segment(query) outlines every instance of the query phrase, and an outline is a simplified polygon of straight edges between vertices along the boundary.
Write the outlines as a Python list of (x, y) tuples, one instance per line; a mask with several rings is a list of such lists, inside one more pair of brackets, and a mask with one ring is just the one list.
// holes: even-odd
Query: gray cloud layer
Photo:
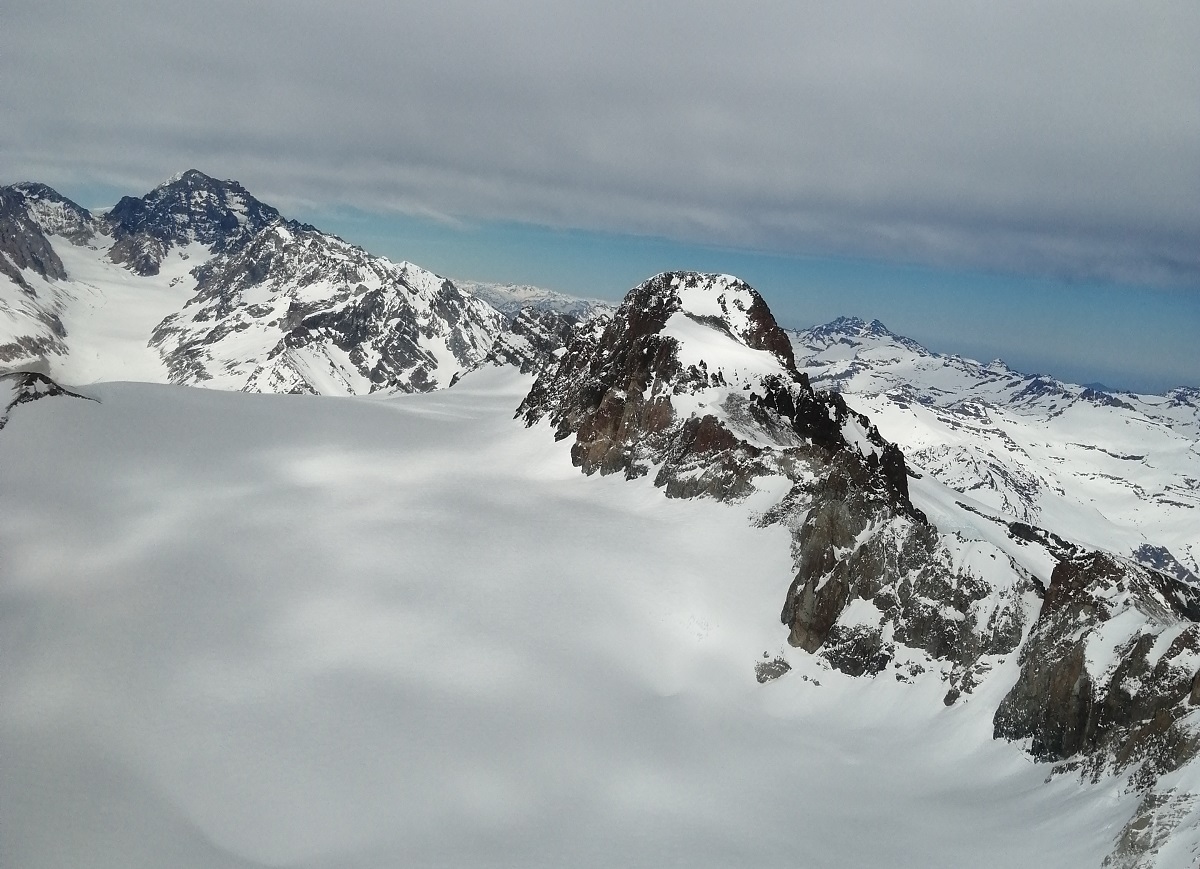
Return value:
[(102, 182), (140, 191), (187, 165), (238, 180), (284, 208), (343, 204), (472, 219), (504, 218), (805, 253), (832, 253), (1169, 285), (1200, 286), (1200, 7), (1195, 3), (963, 3), (656, 2), (359, 3), (125, 0), (108, 3), (8, 0), (0, 40), (0, 174), (63, 183)]

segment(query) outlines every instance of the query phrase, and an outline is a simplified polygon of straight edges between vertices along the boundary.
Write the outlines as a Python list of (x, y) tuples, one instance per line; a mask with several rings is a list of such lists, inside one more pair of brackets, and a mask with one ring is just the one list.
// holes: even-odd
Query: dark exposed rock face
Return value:
[(1200, 593), (1172, 577), (1102, 553), (1087, 551), (1062, 560), (1054, 570), (1037, 620), (1021, 655), (1021, 675), (995, 714), (995, 736), (1011, 739), (1031, 739), (1030, 751), (1037, 759), (1052, 761), (1082, 756), (1094, 775), (1109, 767), (1119, 770), (1139, 763), (1139, 780), (1147, 784), (1196, 755), (1196, 739), (1175, 723), (1200, 701), (1197, 676), (1200, 660)]
[(83, 245), (93, 240), (98, 232), (97, 223), (91, 212), (44, 184), (32, 182), (21, 182), (11, 187), (24, 198), (26, 211), (32, 221), (47, 235), (63, 236), (74, 245)]
[(216, 253), (238, 250), (264, 228), (279, 218), (278, 210), (257, 200), (235, 181), (218, 181), (196, 170), (190, 170), (139, 198), (123, 197), (113, 209), (104, 216), (104, 223), (115, 240), (108, 257), (114, 262), (125, 265), (132, 271), (143, 276), (157, 274), (163, 260), (170, 248), (196, 242)]
[[(877, 673), (892, 660), (890, 633), (895, 640), (953, 662), (963, 690), (971, 690), (970, 670), (982, 655), (1009, 653), (1020, 641), (1026, 621), (1020, 595), (1031, 587), (1027, 580), (997, 602), (991, 587), (955, 570), (940, 550), (937, 533), (910, 501), (903, 453), (882, 438), (867, 418), (850, 410), (839, 395), (815, 391), (795, 366), (788, 341), (758, 294), (738, 280), (721, 276), (667, 272), (632, 290), (613, 317), (582, 326), (557, 366), (540, 377), (518, 411), (528, 424), (548, 418), (558, 439), (573, 437), (572, 458), (583, 471), (641, 476), (657, 466), (655, 481), (669, 496), (738, 499), (754, 491), (759, 477), (782, 476), (792, 482), (791, 492), (764, 519), (791, 527), (796, 573), (781, 613), (791, 644), (818, 653), (837, 668), (856, 675)], [(840, 621), (854, 602), (870, 602), (872, 625), (845, 624)], [(688, 345), (693, 338), (712, 358), (700, 359)]]
[[(758, 293), (736, 279), (687, 273), (664, 273), (632, 290), (613, 317), (597, 320), (578, 333), (557, 367), (537, 382), (519, 411), (528, 424), (547, 416), (555, 426), (557, 439), (575, 435), (573, 458), (586, 473), (623, 473), (630, 477), (644, 475), (652, 464), (667, 461), (657, 480), (660, 485), (681, 484), (682, 473), (696, 470), (689, 458), (700, 454), (709, 470), (715, 464), (744, 478), (706, 493), (722, 497), (735, 497), (753, 477), (767, 472), (767, 465), (757, 462), (765, 450), (736, 433), (739, 424), (765, 434), (776, 445), (832, 454), (848, 447), (841, 429), (853, 414), (836, 394), (815, 393), (795, 368), (791, 345)], [(679, 340), (663, 331), (673, 315), (681, 315), (727, 336), (731, 343), (765, 353), (767, 374), (737, 379), (717, 362), (686, 365), (678, 357)], [(880, 437), (864, 418), (859, 419), (884, 458), (871, 457), (874, 463), (864, 476), (875, 476), (908, 505), (902, 454)], [(714, 388), (725, 390), (720, 415), (698, 414), (685, 418), (676, 412), (674, 401)], [(680, 287), (722, 298), (731, 316), (696, 315), (683, 308)], [(668, 494), (688, 495), (697, 493), (668, 488)]]
[(781, 657), (772, 658), (765, 656), (763, 660), (755, 664), (755, 673), (756, 679), (761, 685), (779, 678), (791, 670), (791, 666)]
[(64, 340), (66, 333), (54, 296), (35, 286), (37, 277), (49, 281), (66, 280), (68, 275), (48, 236), (57, 234), (85, 240), (91, 237), (91, 218), (88, 212), (43, 185), (23, 183), (0, 189), (0, 281), (6, 278), (20, 291), (6, 300), (0, 298), (0, 315), (7, 315), (13, 325), (0, 340), (0, 365), (8, 364), (24, 368), (42, 364), (50, 357), (67, 353)]
[(1167, 547), (1148, 544), (1143, 544), (1133, 552), (1133, 559), (1144, 566), (1169, 574), (1184, 583), (1194, 585), (1200, 585), (1200, 578), (1180, 562)]
[(22, 270), (29, 270), (44, 278), (53, 279), (65, 279), (67, 275), (64, 266), (43, 231), (30, 217), (24, 195), (17, 187), (0, 188), (0, 273), (6, 276), (29, 294), (34, 294), (34, 290), (22, 274)]

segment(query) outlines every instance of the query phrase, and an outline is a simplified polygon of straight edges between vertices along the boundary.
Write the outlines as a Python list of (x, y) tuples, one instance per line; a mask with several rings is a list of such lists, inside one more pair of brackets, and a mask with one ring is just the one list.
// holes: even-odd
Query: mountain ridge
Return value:
[[(41, 184), (27, 182), (4, 188), (0, 222), (0, 271), (24, 294), (0, 300), (9, 325), (0, 324), (0, 360), (14, 367), (44, 368), (71, 383), (105, 377), (105, 360), (120, 341), (141, 338), (137, 378), (261, 391), (357, 393), (426, 390), (445, 386), (463, 373), (487, 361), (502, 336), (507, 348), (494, 356), (534, 367), (559, 345), (550, 339), (562, 329), (543, 322), (541, 337), (530, 342), (529, 317), (510, 329), (521, 308), (504, 315), (448, 281), (410, 263), (393, 263), (306, 224), (286, 219), (235, 181), (220, 181), (194, 169), (175, 175), (141, 197), (124, 196), (114, 208), (95, 215)], [(135, 319), (158, 317), (142, 336), (132, 336), (113, 305), (128, 305)], [(563, 309), (565, 296), (546, 294), (526, 300), (536, 307)], [(71, 347), (80, 344), (97, 347), (95, 372)], [(54, 244), (81, 275), (69, 274)], [(589, 301), (580, 310), (599, 310)]]

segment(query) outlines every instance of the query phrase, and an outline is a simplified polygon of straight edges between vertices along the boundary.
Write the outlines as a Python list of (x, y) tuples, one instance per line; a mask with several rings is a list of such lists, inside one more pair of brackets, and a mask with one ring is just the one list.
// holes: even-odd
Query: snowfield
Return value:
[[(511, 369), (486, 368), (446, 391), (384, 399), (257, 395), (147, 384), (107, 383), (82, 388), (99, 403), (59, 396), (19, 406), (0, 435), (0, 660), (0, 865), (7, 867), (306, 867), (483, 866), (1097, 867), (1136, 805), (1114, 779), (1084, 787), (1073, 774), (1053, 778), (1016, 745), (992, 740), (992, 712), (1015, 678), (1016, 656), (951, 708), (941, 703), (946, 683), (932, 671), (913, 683), (843, 676), (787, 645), (778, 613), (793, 572), (786, 529), (754, 527), (751, 513), (768, 505), (669, 500), (648, 481), (581, 475), (546, 425), (526, 430), (512, 415), (531, 382)], [(793, 672), (760, 686), (753, 668), (765, 655), (786, 657)], [(954, 499), (927, 478), (914, 493), (927, 509)]]

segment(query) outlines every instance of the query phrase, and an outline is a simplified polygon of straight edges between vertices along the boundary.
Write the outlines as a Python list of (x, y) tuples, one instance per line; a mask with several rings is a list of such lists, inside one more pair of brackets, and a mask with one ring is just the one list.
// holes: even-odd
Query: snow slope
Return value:
[(107, 248), (95, 245), (77, 246), (60, 237), (51, 237), (71, 280), (57, 283), (56, 291), (69, 302), (63, 305), (62, 319), (67, 332), (68, 355), (51, 363), (51, 376), (66, 383), (81, 384), (116, 381), (167, 382), (168, 371), (158, 351), (149, 345), (150, 335), (163, 318), (183, 307), (195, 291), (196, 280), (189, 272), (210, 258), (210, 252), (198, 243), (169, 251), (156, 275), (141, 277), (106, 259)]
[[(253, 395), (140, 384), (97, 384), (86, 391), (100, 403), (61, 396), (19, 406), (0, 435), (0, 554), (0, 759), (0, 866), (209, 867), (547, 866), (1096, 867), (1135, 807), (1111, 780), (1085, 787), (1072, 775), (1051, 780), (1015, 745), (991, 739), (991, 713), (1014, 677), (1012, 660), (951, 708), (943, 706), (940, 677), (852, 679), (783, 644), (777, 611), (792, 574), (785, 528), (750, 526), (755, 505), (667, 499), (646, 480), (582, 476), (544, 424), (527, 430), (511, 414), (530, 382), (510, 369), (484, 369), (447, 391), (379, 400)], [(787, 656), (794, 672), (761, 686), (752, 668), (765, 654)], [(923, 505), (954, 499), (924, 479)]]
[(999, 360), (984, 364), (960, 357), (938, 355), (874, 322), (846, 318), (792, 335), (797, 362), (817, 387), (838, 389), (852, 406), (869, 416), (884, 436), (900, 445), (912, 465), (971, 497), (988, 510), (1044, 527), (1088, 547), (1105, 549), (1181, 575), (1180, 570), (1200, 574), (1200, 391), (1183, 387), (1161, 396), (1109, 393), (1013, 371)]

